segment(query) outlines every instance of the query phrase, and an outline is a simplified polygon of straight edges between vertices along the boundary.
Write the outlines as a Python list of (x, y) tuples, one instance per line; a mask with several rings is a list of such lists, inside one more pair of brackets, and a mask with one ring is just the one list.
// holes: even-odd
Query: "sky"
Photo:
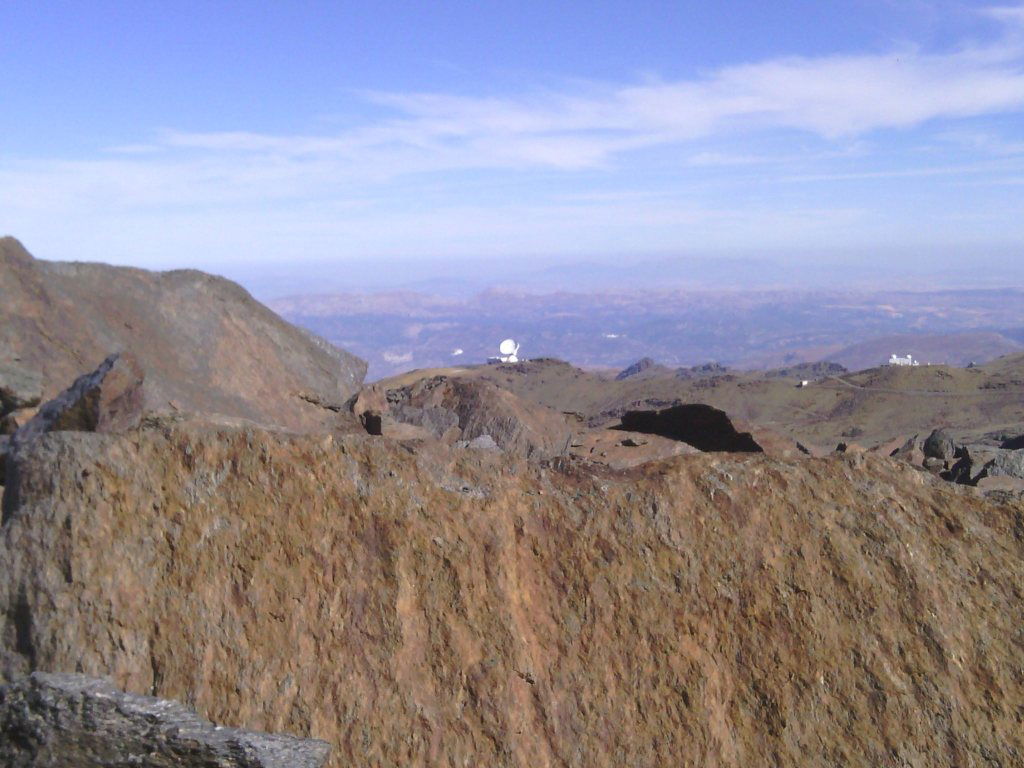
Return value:
[(529, 0), (314, 2), (7, 0), (0, 10), (0, 232), (16, 236), (40, 258), (94, 260), (158, 268), (192, 266), (239, 275), (260, 268), (312, 276), (358, 264), (384, 284), (453, 260), (467, 271), (591, 258), (612, 263), (698, 254), (704, 258), (770, 253), (782, 262), (805, 260), (883, 271), (905, 259), (970, 273), (987, 264), (1006, 280), (1024, 283), (1024, 5), (912, 0), (886, 0), (554, 3)]

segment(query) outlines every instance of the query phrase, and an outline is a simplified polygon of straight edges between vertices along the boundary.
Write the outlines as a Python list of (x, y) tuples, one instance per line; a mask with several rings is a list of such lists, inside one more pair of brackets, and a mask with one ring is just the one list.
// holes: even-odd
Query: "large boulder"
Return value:
[(956, 448), (953, 438), (946, 429), (934, 429), (925, 440), (923, 446), (924, 457), (939, 459), (945, 461), (952, 461)]
[(176, 702), (121, 692), (108, 681), (75, 674), (49, 674), (37, 672), (0, 688), (0, 766), (52, 768), (321, 768), (330, 753), (330, 746), (323, 741), (218, 727)]
[(156, 272), (97, 264), (36, 261), (14, 238), (0, 238), (0, 359), (19, 359), (18, 365), (41, 376), (43, 401), (52, 398), (77, 376), (113, 352), (133, 352), (147, 379), (147, 407), (156, 410), (175, 410), (217, 414), (303, 431), (335, 423), (339, 406), (362, 386), (366, 363), (306, 331), (289, 324), (231, 281), (193, 270)]
[(547, 457), (564, 454), (568, 448), (572, 433), (564, 415), (543, 406), (529, 402), (487, 381), (444, 376), (433, 376), (416, 380), (409, 384), (392, 388), (379, 384), (362, 391), (352, 400), (351, 408), (369, 433), (400, 439), (419, 437), (436, 439), (452, 443), (488, 436), (504, 451), (524, 456)]
[(621, 430), (658, 435), (684, 442), (702, 451), (763, 452), (763, 448), (757, 443), (749, 432), (739, 432), (725, 412), (706, 404), (683, 404), (659, 410), (645, 411), (627, 411), (621, 419)]
[(1016, 766), (1024, 750), (1020, 721), (1024, 564), (1013, 532), (1021, 511), (932, 481), (904, 465), (869, 454), (787, 462), (760, 455), (708, 453), (677, 457), (620, 472), (572, 458), (544, 463), (430, 442), (414, 446), (368, 436), (287, 435), (255, 428), (149, 427), (118, 434), (55, 432), (40, 436), (22, 455), (22, 504), (0, 529), (0, 678), (15, 679), (35, 669), (110, 677), (122, 690), (182, 701), (205, 718), (225, 725), (322, 738), (332, 743), (330, 768), (357, 766), (762, 766)]

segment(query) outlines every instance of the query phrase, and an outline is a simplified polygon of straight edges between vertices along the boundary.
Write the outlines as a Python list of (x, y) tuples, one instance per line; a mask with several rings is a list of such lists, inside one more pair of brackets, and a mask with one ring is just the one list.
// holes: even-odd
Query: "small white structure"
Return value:
[(894, 352), (888, 362), (888, 365), (893, 366), (918, 366), (920, 365), (919, 361), (914, 360), (910, 354), (905, 357), (898, 357)]
[(457, 348), (452, 351), (451, 355), (454, 356), (458, 356), (463, 355), (464, 351), (462, 348)]
[(809, 386), (809, 380), (802, 380), (798, 383), (797, 387), (800, 388), (804, 388)]
[(521, 346), (512, 339), (504, 339), (499, 346), (499, 356), (488, 358), (488, 363), (515, 363), (519, 362), (518, 351)]

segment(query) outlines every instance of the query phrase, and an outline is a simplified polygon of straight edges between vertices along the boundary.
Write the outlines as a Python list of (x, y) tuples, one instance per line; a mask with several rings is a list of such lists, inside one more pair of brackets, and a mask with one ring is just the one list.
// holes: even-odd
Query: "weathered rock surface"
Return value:
[(336, 414), (323, 404), (340, 404), (361, 387), (366, 363), (302, 329), (288, 324), (233, 282), (190, 269), (159, 273), (97, 264), (45, 262), (33, 259), (14, 238), (0, 238), (0, 360), (19, 358), (19, 367), (41, 374), (43, 400), (50, 399), (113, 352), (132, 351), (147, 379), (147, 408), (217, 413), (301, 431), (328, 423)]
[(388, 388), (384, 385), (374, 385), (362, 391), (352, 400), (352, 411), (362, 422), (369, 433), (402, 439), (431, 437), (449, 443), (489, 436), (502, 450), (522, 456), (547, 457), (565, 454), (572, 433), (564, 416), (542, 406), (527, 402), (508, 391), (482, 380), (464, 380), (456, 377), (434, 376), (417, 380), (407, 386)]
[(20, 502), (0, 529), (0, 673), (9, 680), (36, 668), (108, 676), (122, 689), (179, 700), (217, 723), (326, 739), (333, 747), (330, 765), (647, 766), (1014, 766), (1024, 762), (1022, 645), (1024, 638), (1024, 507), (998, 504), (890, 459), (862, 454), (787, 462), (760, 455), (685, 455), (620, 473), (568, 458), (547, 465), (430, 442), (417, 447), (368, 436), (285, 436), (255, 429), (170, 427), (117, 434), (58, 432), (43, 435), (17, 454)]
[(37, 673), (0, 688), (0, 765), (18, 768), (319, 768), (326, 761), (330, 748), (325, 742), (216, 727), (174, 701), (123, 693), (105, 680), (78, 675)]
[(654, 411), (628, 411), (623, 415), (621, 425), (624, 430), (658, 435), (682, 441), (703, 451), (764, 452), (749, 433), (738, 431), (725, 412), (707, 405), (699, 404), (685, 404)]

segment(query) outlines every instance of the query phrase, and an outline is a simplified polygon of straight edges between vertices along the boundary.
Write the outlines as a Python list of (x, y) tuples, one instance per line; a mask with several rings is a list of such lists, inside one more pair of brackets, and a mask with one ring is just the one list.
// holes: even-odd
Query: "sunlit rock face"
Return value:
[(760, 454), (681, 455), (620, 471), (572, 458), (531, 461), (498, 451), (368, 436), (294, 435), (194, 421), (150, 423), (119, 434), (53, 432), (16, 451), (17, 486), (0, 533), (0, 676), (9, 681), (37, 669), (108, 677), (126, 691), (175, 699), (217, 723), (324, 739), (333, 746), (328, 765), (680, 766), (1017, 764), (1024, 753), (1020, 723), (1024, 564), (1020, 506), (1001, 506), (893, 459), (862, 453), (788, 461)]

